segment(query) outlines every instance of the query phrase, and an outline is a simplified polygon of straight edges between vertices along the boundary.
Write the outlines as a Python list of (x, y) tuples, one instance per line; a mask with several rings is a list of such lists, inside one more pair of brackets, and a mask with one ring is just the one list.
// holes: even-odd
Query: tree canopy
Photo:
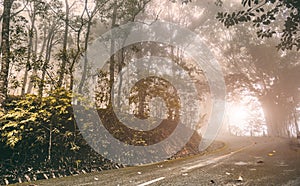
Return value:
[[(81, 91), (86, 93), (94, 87), (92, 94), (99, 114), (109, 132), (117, 139), (130, 145), (145, 146), (154, 144), (170, 136), (179, 120), (198, 124), (190, 131), (196, 141), (189, 141), (190, 148), (184, 147), (182, 153), (189, 149), (196, 153), (195, 149), (201, 139), (201, 131), (212, 111), (212, 104), (214, 97), (211, 93), (205, 72), (184, 49), (163, 43), (145, 42), (136, 43), (122, 48), (109, 58), (104, 67), (96, 75), (91, 73), (88, 56), (90, 44), (104, 33), (123, 24), (133, 21), (148, 25), (148, 20), (172, 22), (196, 33), (212, 52), (222, 68), (227, 90), (227, 102), (244, 102), (252, 114), (247, 126), (231, 126), (231, 131), (237, 135), (249, 134), (254, 135), (276, 135), (284, 137), (293, 137), (299, 130), (300, 86), (300, 0), (244, 0), (238, 1), (208, 0), (170, 0), (166, 1), (152, 0), (129, 0), (125, 1), (111, 0), (2, 0), (0, 7), (1, 36), (0, 41), (0, 137), (0, 184), (22, 181), (58, 176), (70, 175), (123, 166), (104, 158), (105, 150), (99, 154), (87, 144), (83, 136), (83, 132), (97, 131), (93, 124), (91, 113), (86, 114), (83, 130), (79, 130), (74, 115), (74, 105), (78, 106), (79, 110), (89, 111), (89, 103), (83, 98), (73, 93), (76, 84)], [(142, 120), (152, 117), (153, 121), (161, 119), (167, 130), (161, 126), (147, 132), (132, 129), (124, 125), (123, 121), (136, 122), (131, 116)], [(178, 89), (169, 80), (152, 75), (164, 72), (169, 79), (173, 78), (183, 90)], [(168, 63), (150, 61), (152, 56), (169, 59), (175, 66), (168, 66)], [(112, 39), (106, 50), (112, 51), (122, 45), (116, 40)], [(93, 87), (86, 84), (92, 78)], [(200, 118), (196, 117), (200, 108), (202, 114)], [(76, 70), (82, 71), (78, 80)], [(150, 76), (141, 79), (141, 74)], [(184, 81), (186, 76), (190, 76), (190, 80)], [(131, 153), (119, 152), (126, 154), (131, 158)], [(145, 59), (140, 63), (136, 63), (140, 59)], [(125, 120), (119, 121), (119, 115)], [(189, 106), (183, 108), (182, 103)], [(182, 100), (180, 95), (186, 96)], [(117, 116), (115, 112), (122, 113)], [(195, 89), (197, 94), (192, 94)]]
[[(283, 50), (291, 50), (296, 49), (298, 52), (300, 49), (300, 1), (296, 0), (242, 0), (241, 3), (243, 8), (230, 13), (231, 12), (219, 12), (216, 18), (221, 22), (228, 28), (234, 25), (246, 23), (250, 24), (257, 29), (257, 36), (260, 38), (280, 37), (280, 42), (277, 46), (278, 49)], [(220, 6), (223, 5), (219, 3)]]

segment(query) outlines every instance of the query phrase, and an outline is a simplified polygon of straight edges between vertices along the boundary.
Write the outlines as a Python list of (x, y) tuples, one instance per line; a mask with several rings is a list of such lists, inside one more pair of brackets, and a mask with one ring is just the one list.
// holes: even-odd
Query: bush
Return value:
[(39, 172), (47, 170), (65, 171), (80, 169), (87, 166), (89, 170), (92, 165), (97, 166), (104, 164), (105, 160), (88, 146), (80, 134), (75, 122), (71, 103), (72, 93), (64, 89), (57, 89), (48, 93), (48, 96), (40, 98), (35, 95), (27, 95), (23, 97), (14, 97), (7, 100), (5, 107), (6, 112), (0, 115), (0, 133), (1, 137), (0, 148), (0, 158), (2, 177), (6, 175), (15, 175), (16, 178), (21, 175), (31, 170), (31, 172)]

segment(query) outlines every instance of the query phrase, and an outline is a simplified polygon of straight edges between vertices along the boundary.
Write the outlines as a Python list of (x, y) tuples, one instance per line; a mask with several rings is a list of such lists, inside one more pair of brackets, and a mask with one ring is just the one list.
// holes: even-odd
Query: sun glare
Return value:
[(236, 102), (228, 102), (228, 107), (227, 107), (225, 125), (227, 128), (225, 129), (232, 134), (240, 136), (262, 136), (267, 134), (267, 128), (263, 111), (261, 106), (257, 99), (252, 97), (249, 97), (245, 96), (242, 101)]
[(248, 123), (247, 119), (248, 119), (250, 110), (246, 107), (241, 105), (233, 105), (229, 108), (229, 111), (228, 115), (230, 124), (233, 125), (237, 126), (241, 128), (245, 127)]

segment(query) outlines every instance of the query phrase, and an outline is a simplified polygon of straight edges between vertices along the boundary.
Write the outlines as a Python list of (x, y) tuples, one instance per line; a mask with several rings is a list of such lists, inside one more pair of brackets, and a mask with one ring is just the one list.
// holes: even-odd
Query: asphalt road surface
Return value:
[(222, 185), (278, 185), (291, 185), (300, 186), (300, 146), (287, 139), (279, 138), (275, 138), (223, 137), (220, 139), (226, 143), (225, 147), (213, 152), (201, 156), (199, 155), (187, 158), (167, 161), (160, 163), (134, 167), (129, 167), (117, 170), (112, 170), (63, 178), (39, 181), (31, 184), (34, 185), (59, 185), (63, 186), (67, 185), (78, 186), (103, 186), (107, 185), (120, 186), (126, 185), (145, 186), (149, 185), (153, 186), (160, 185)]

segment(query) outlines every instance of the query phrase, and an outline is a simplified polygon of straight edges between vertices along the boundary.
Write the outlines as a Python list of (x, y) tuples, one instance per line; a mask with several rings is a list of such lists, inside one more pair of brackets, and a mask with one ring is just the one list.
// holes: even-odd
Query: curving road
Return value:
[(133, 167), (129, 167), (117, 170), (113, 170), (64, 178), (40, 181), (35, 183), (37, 185), (64, 185), (81, 186), (92, 185), (90, 186), (111, 185), (117, 186), (130, 185), (142, 186), (151, 185), (229, 185), (296, 185), (300, 185), (300, 147), (286, 139), (274, 138), (224, 137), (219, 139), (226, 143), (225, 147), (209, 154), (195, 156), (183, 159), (173, 160), (155, 164)]

